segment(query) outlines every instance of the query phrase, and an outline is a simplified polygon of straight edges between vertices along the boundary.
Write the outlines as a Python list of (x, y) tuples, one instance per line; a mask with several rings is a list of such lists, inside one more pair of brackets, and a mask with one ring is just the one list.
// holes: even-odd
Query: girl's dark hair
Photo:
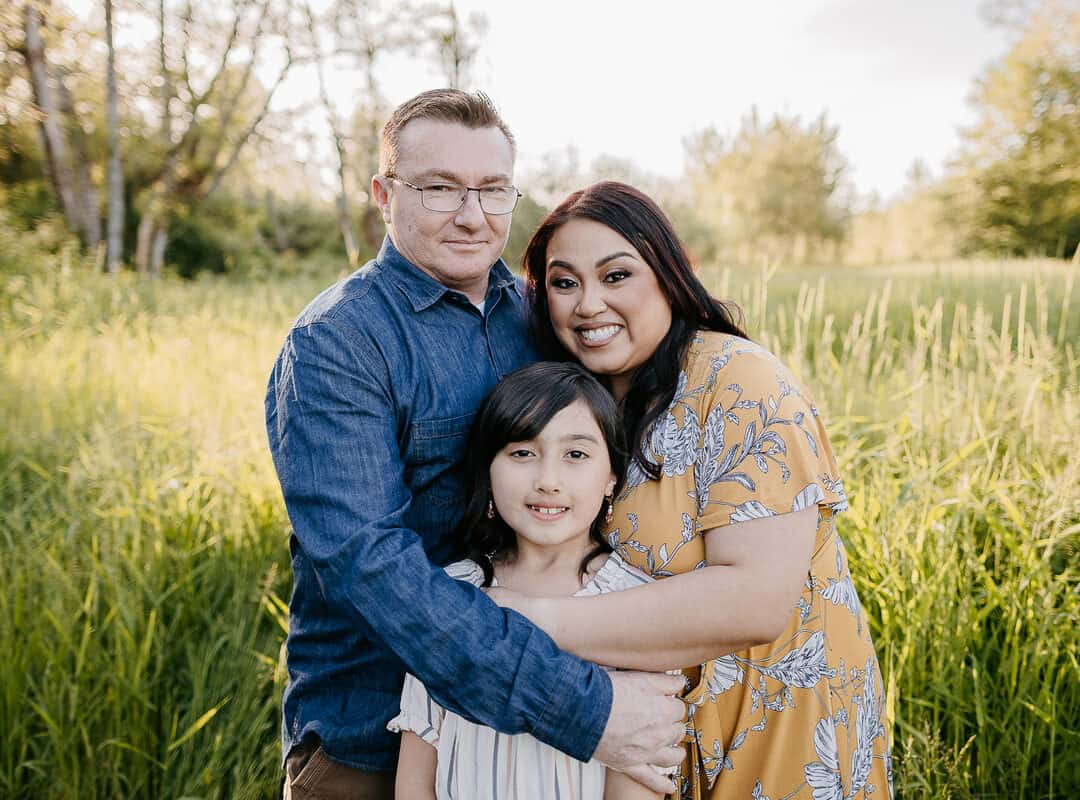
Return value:
[[(592, 375), (575, 363), (540, 362), (518, 370), (502, 379), (482, 402), (468, 437), (465, 460), (465, 492), (468, 499), (464, 514), (456, 529), (456, 537), (464, 546), (464, 555), (478, 563), (484, 571), (484, 586), (490, 585), (493, 578), (493, 561), (516, 554), (516, 533), (498, 516), (489, 520), (486, 513), (491, 496), (490, 467), (497, 453), (508, 444), (534, 439), (560, 411), (581, 399), (588, 406), (603, 435), (613, 472), (620, 482), (625, 466), (625, 455), (617, 406), (610, 394)], [(603, 536), (605, 509), (603, 505), (590, 528), (590, 538), (595, 546), (582, 561), (580, 571), (584, 574), (590, 559), (612, 549)]]
[(586, 219), (601, 223), (625, 238), (651, 267), (671, 308), (672, 324), (652, 355), (637, 370), (621, 406), (625, 440), (631, 446), (633, 459), (652, 479), (660, 478), (660, 468), (648, 458), (645, 434), (670, 405), (676, 390), (679, 372), (696, 331), (703, 330), (717, 331), (748, 338), (741, 328), (741, 311), (732, 303), (725, 303), (711, 296), (694, 273), (690, 260), (669, 219), (653, 200), (630, 185), (608, 180), (571, 194), (543, 220), (529, 242), (523, 257), (531, 330), (545, 357), (557, 360), (572, 360), (554, 333), (547, 298), (547, 248), (557, 228), (574, 219)]

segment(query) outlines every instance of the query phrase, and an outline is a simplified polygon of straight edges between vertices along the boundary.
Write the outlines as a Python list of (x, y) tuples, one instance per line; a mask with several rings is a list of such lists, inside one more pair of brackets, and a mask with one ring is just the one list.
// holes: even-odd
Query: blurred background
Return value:
[(599, 179), (623, 179), (651, 193), (672, 217), (709, 289), (741, 306), (750, 335), (778, 353), (811, 388), (827, 422), (852, 504), (839, 526), (882, 661), (900, 798), (1053, 798), (1080, 794), (1080, 356), (1080, 315), (1072, 304), (1080, 235), (1080, 5), (1074, 0), (668, 3), (646, 12), (621, 3), (319, 0), (5, 0), (0, 7), (0, 646), (0, 796), (16, 798), (268, 798), (280, 794), (279, 728), (289, 590), (288, 523), (265, 443), (262, 400), (269, 369), (291, 321), (316, 293), (372, 256), (384, 236), (368, 194), (380, 128), (391, 108), (421, 90), (448, 85), (489, 92), (518, 136), (518, 204), (506, 257), (513, 267), (540, 218), (568, 192)]

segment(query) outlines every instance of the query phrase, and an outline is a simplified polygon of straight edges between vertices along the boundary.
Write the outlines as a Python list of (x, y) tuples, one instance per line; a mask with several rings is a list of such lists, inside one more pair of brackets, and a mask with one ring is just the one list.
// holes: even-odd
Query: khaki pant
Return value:
[(321, 747), (313, 743), (292, 749), (286, 761), (286, 775), (282, 800), (394, 800), (394, 790), (395, 776), (393, 772), (365, 772), (331, 760)]

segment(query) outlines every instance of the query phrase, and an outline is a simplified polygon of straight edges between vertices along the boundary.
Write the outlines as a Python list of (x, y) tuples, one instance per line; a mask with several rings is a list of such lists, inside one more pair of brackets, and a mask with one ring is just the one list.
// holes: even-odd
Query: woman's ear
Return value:
[(617, 478), (613, 472), (610, 476), (609, 481), (606, 487), (605, 492), (605, 498), (611, 498), (613, 494), (615, 486), (617, 482)]

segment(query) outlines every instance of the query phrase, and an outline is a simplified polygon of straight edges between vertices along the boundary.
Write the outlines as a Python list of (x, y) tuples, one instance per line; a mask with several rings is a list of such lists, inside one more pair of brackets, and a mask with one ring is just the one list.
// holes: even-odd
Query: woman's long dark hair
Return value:
[[(490, 467), (496, 455), (509, 443), (533, 440), (560, 411), (581, 399), (588, 406), (603, 435), (613, 472), (621, 482), (626, 460), (617, 406), (610, 394), (594, 377), (576, 363), (540, 362), (516, 371), (501, 380), (482, 403), (469, 433), (465, 459), (465, 487), (467, 502), (464, 514), (455, 531), (456, 539), (463, 544), (465, 556), (477, 562), (484, 571), (485, 587), (493, 580), (493, 562), (514, 555), (517, 549), (515, 532), (497, 514), (492, 520), (487, 517), (488, 504), (491, 499)], [(597, 555), (612, 550), (603, 536), (605, 509), (603, 505), (590, 527), (590, 539), (595, 545), (581, 562), (580, 573), (585, 574), (589, 562)]]
[(741, 328), (741, 313), (736, 306), (711, 297), (694, 272), (690, 260), (669, 219), (653, 200), (630, 185), (612, 181), (599, 183), (571, 194), (543, 220), (531, 239), (523, 256), (531, 331), (546, 359), (573, 360), (554, 333), (547, 298), (547, 248), (557, 228), (574, 219), (587, 219), (603, 224), (628, 240), (652, 269), (672, 312), (672, 325), (652, 354), (635, 373), (630, 387), (621, 404), (624, 432), (635, 462), (654, 480), (660, 477), (660, 467), (648, 458), (646, 434), (658, 417), (666, 411), (675, 395), (679, 372), (697, 330), (717, 331), (748, 338)]

